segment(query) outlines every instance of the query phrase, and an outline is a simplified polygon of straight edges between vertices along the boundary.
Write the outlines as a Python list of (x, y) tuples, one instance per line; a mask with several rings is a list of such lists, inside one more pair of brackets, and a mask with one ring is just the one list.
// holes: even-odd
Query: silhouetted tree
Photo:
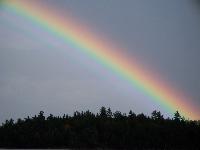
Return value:
[(107, 111), (105, 107), (101, 107), (100, 112), (100, 117), (103, 118), (107, 118)]
[(179, 122), (181, 120), (181, 116), (177, 110), (174, 115), (174, 120)]
[(130, 109), (128, 117), (132, 119), (136, 118), (136, 114), (131, 110)]
[(158, 111), (154, 110), (152, 113), (152, 119), (155, 120), (163, 120), (164, 119), (163, 116), (163, 114), (162, 116), (160, 111)]
[(111, 109), (109, 107), (107, 111), (107, 116), (108, 118), (112, 118), (112, 114), (113, 116)]

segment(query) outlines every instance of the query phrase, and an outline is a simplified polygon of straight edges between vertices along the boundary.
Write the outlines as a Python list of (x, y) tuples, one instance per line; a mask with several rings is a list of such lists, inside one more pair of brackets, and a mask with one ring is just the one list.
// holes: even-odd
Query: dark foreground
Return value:
[(65, 115), (61, 117), (56, 117), (52, 115), (45, 117), (42, 111), (38, 115), (31, 118), (29, 117), (22, 120), (18, 119), (16, 123), (12, 119), (7, 121), (0, 126), (0, 147), (5, 148), (92, 148), (127, 149), (200, 149), (200, 121), (194, 121), (186, 120), (180, 116), (178, 112), (176, 112), (173, 119), (164, 119), (160, 112), (154, 111), (150, 117), (140, 114), (137, 115), (131, 111), (128, 115), (122, 113), (118, 111), (114, 113), (109, 109), (102, 107), (98, 114), (94, 114), (89, 111), (83, 112), (75, 112), (73, 116)]

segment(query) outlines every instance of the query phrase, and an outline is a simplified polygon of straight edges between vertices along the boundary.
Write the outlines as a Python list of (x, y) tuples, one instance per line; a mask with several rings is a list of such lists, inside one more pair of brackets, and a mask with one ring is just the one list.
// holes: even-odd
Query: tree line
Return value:
[(76, 111), (72, 116), (66, 114), (62, 116), (54, 116), (51, 114), (46, 118), (43, 111), (33, 117), (29, 117), (15, 121), (13, 119), (7, 120), (0, 126), (0, 147), (3, 148), (103, 148), (126, 149), (134, 149), (132, 148), (141, 149), (200, 149), (200, 121), (186, 120), (176, 111), (173, 118), (164, 118), (160, 111), (153, 111), (151, 116), (147, 116), (142, 113), (136, 115), (132, 110), (127, 114), (119, 112), (121, 111), (112, 112), (110, 108), (101, 107), (99, 112), (95, 114), (88, 110), (80, 112)]

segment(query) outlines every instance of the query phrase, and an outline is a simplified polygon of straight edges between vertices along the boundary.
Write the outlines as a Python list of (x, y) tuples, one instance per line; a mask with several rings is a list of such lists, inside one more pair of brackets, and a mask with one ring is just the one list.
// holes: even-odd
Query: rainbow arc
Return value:
[(124, 51), (115, 47), (114, 48), (113, 43), (106, 42), (99, 37), (86, 26), (76, 21), (68, 16), (60, 16), (49, 7), (45, 7), (39, 4), (39, 1), (13, 0), (9, 0), (4, 2), (4, 6), (9, 10), (25, 18), (35, 24), (39, 25), (51, 34), (60, 38), (67, 44), (70, 44), (77, 48), (79, 51), (83, 52), (96, 61), (101, 64), (105, 66), (115, 73), (119, 75), (126, 80), (132, 85), (136, 87), (145, 93), (149, 96), (157, 103), (166, 108), (170, 113), (174, 113), (177, 109), (184, 117), (192, 119), (200, 119), (200, 111), (194, 104), (191, 99), (189, 99), (182, 93), (165, 82), (159, 78), (157, 78), (157, 74), (150, 72), (148, 68), (144, 68), (136, 59), (131, 59), (121, 52)]

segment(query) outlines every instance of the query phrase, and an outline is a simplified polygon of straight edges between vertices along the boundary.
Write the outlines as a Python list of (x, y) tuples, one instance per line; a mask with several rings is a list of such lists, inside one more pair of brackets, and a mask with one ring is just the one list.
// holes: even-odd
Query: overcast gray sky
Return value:
[[(9, 16), (1, 15), (5, 11), (0, 7), (0, 122), (10, 117), (14, 118), (37, 114), (40, 110), (44, 110), (47, 114), (52, 113), (57, 115), (65, 113), (71, 113), (76, 110), (84, 110), (89, 109), (96, 112), (100, 106), (107, 106), (120, 111), (127, 112), (130, 108), (137, 113), (143, 112), (148, 115), (153, 109), (160, 109), (163, 113), (168, 114), (159, 104), (154, 103), (145, 94), (132, 87), (108, 71), (105, 76), (106, 70), (97, 64), (89, 65), (87, 58), (73, 54), (72, 58), (66, 50), (71, 48), (61, 49), (48, 45), (43, 37), (42, 31), (29, 36), (30, 29), (28, 21), (18, 18), (10, 20), (14, 16)], [(65, 13), (70, 13), (70, 15), (82, 21), (107, 38), (124, 47), (130, 55), (137, 56), (142, 62), (158, 72), (163, 78), (169, 81), (181, 91), (192, 97), (193, 101), (200, 106), (200, 39), (200, 3), (196, 0), (113, 0), (102, 0), (98, 1), (90, 0), (60, 0), (56, 1), (48, 0), (43, 3), (51, 3), (54, 7), (59, 8)], [(114, 76), (111, 80), (110, 76)]]

